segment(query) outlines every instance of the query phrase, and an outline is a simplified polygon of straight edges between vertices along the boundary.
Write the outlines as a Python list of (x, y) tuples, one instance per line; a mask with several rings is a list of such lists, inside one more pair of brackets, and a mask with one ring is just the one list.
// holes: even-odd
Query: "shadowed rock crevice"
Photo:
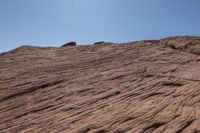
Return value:
[(14, 132), (25, 133), (29, 132), (38, 133), (48, 132), (57, 133), (150, 133), (196, 133), (200, 131), (200, 122), (199, 118), (200, 114), (200, 73), (200, 59), (199, 55), (200, 47), (200, 38), (189, 36), (171, 37), (159, 40), (147, 40), (120, 44), (107, 42), (98, 42), (93, 45), (69, 47), (67, 45), (59, 48), (47, 47), (25, 46), (0, 54), (0, 132), (16, 133)]
[(183, 83), (179, 83), (171, 82), (168, 82), (160, 84), (164, 86), (168, 86), (177, 87), (175, 86), (179, 87), (185, 85)]
[(42, 89), (48, 87), (50, 87), (63, 82), (62, 79), (61, 81), (57, 81), (43, 84), (38, 86), (34, 86), (25, 90), (25, 91), (20, 92), (20, 91), (16, 93), (6, 96), (1, 99), (0, 100), (1, 103), (2, 101), (12, 99), (16, 97), (19, 97), (23, 95), (28, 95), (28, 93), (31, 93), (37, 90)]

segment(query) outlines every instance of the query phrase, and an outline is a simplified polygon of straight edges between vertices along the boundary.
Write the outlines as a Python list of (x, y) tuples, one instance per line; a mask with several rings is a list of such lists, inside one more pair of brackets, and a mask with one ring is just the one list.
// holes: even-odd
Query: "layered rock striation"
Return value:
[(50, 47), (46, 48), (42, 47), (24, 46), (8, 52), (0, 54), (0, 132), (4, 133), (50, 133), (121, 133), (195, 133), (200, 132), (200, 37), (183, 36), (181, 37), (171, 37), (159, 40), (150, 40), (119, 44), (103, 42), (94, 45), (56, 48)]

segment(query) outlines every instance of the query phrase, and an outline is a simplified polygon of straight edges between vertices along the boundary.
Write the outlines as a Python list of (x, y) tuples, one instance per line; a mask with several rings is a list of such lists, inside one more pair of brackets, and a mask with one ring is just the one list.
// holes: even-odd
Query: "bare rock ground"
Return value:
[(150, 40), (120, 44), (102, 42), (95, 45), (53, 48), (49, 47), (48, 48), (29, 46), (24, 46), (8, 52), (0, 54), (0, 133), (7, 133), (97, 133), (196, 133), (200, 132), (200, 37), (184, 36), (182, 37), (171, 37), (159, 40)]

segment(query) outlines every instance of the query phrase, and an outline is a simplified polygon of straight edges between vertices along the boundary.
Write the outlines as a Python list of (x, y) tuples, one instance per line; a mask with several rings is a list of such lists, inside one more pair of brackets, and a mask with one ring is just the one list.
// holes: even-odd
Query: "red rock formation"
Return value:
[[(0, 54), (0, 132), (4, 133), (26, 133), (30, 132), (41, 133), (46, 133), (50, 132), (55, 133), (61, 132), (66, 133), (102, 133), (106, 132), (111, 133), (195, 133), (200, 132), (200, 94), (200, 58), (199, 54), (200, 48), (200, 37), (172, 37), (156, 41), (145, 41), (116, 45), (111, 43), (87, 46), (78, 46), (72, 49), (58, 48), (45, 48), (26, 46), (4, 53)], [(172, 44), (176, 49), (170, 48)]]

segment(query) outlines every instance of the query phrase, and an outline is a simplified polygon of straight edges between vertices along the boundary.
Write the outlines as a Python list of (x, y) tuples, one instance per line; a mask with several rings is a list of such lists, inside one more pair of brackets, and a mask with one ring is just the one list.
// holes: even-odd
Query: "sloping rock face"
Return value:
[[(200, 50), (200, 37), (195, 37), (185, 36), (183, 37), (172, 37), (160, 40), (151, 40), (122, 44), (104, 43), (88, 46), (67, 47), (55, 48), (45, 48), (29, 46), (24, 46), (8, 52), (0, 54), (0, 132), (5, 133), (69, 133), (154, 133), (195, 133), (200, 132), (200, 60), (199, 52)], [(175, 46), (172, 49), (171, 45)]]

